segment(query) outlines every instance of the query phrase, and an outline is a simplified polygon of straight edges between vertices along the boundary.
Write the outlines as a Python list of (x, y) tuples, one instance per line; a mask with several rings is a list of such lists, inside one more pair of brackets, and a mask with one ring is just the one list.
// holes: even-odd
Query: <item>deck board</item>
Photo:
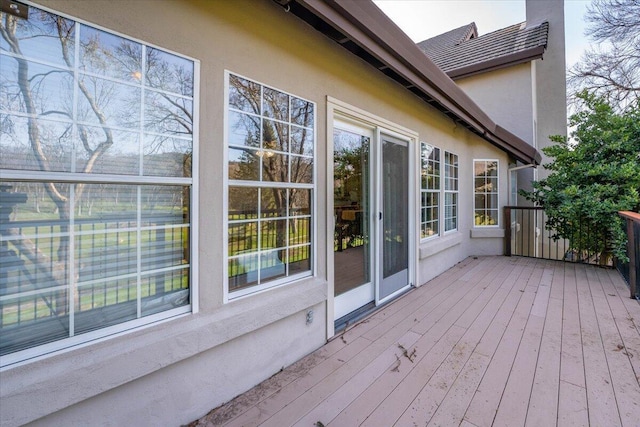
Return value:
[[(481, 427), (486, 426), (600, 426), (635, 426), (640, 418), (640, 305), (628, 297), (628, 289), (616, 271), (597, 267), (515, 257), (481, 257), (467, 259), (421, 287), (392, 302), (337, 336), (320, 349), (197, 421), (192, 425), (265, 426), (399, 426), (412, 425)], [(410, 361), (399, 345), (412, 354)]]

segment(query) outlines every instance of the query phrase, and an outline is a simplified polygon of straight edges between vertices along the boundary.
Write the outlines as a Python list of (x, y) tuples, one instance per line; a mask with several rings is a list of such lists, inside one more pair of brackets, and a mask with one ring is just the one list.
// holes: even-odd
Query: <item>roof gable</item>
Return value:
[(426, 53), (431, 58), (438, 55), (442, 51), (450, 48), (467, 40), (478, 37), (478, 32), (475, 22), (471, 23), (449, 31), (418, 43), (418, 47)]
[(534, 25), (529, 25), (525, 22), (507, 27), (481, 36), (467, 39), (457, 43), (449, 43), (445, 44), (438, 42), (439, 36), (418, 43), (418, 47), (438, 66), (453, 79), (465, 77), (541, 58), (547, 45), (549, 25), (547, 21)]

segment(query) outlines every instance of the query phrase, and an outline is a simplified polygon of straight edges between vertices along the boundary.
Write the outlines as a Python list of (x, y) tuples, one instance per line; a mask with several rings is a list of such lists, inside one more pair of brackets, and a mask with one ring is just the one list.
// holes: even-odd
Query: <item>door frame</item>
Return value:
[[(326, 241), (326, 267), (328, 282), (327, 309), (327, 338), (335, 335), (334, 325), (335, 303), (333, 250), (334, 232), (334, 203), (333, 136), (334, 120), (340, 120), (355, 123), (374, 130), (375, 145), (378, 145), (382, 134), (408, 142), (409, 158), (408, 180), (409, 184), (409, 237), (408, 241), (409, 259), (408, 277), (409, 281), (407, 287), (417, 284), (418, 247), (417, 235), (419, 216), (419, 177), (418, 173), (419, 149), (419, 136), (417, 132), (329, 96), (327, 96), (326, 146), (327, 171), (326, 180), (327, 189), (326, 194), (326, 216), (327, 220)], [(376, 305), (388, 301), (407, 289), (403, 288), (382, 299), (379, 298), (378, 282), (380, 278), (379, 268), (380, 262), (376, 251), (374, 251), (375, 274), (374, 281), (375, 299)], [(379, 176), (375, 176), (372, 191), (376, 191), (374, 209), (379, 209)], [(378, 171), (380, 165), (376, 164), (373, 170)], [(377, 154), (374, 161), (379, 162)]]

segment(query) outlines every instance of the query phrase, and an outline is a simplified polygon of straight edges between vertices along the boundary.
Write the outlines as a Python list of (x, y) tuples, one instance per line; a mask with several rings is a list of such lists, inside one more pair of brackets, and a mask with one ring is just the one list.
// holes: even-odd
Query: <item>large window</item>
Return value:
[(192, 208), (196, 182), (193, 166), (194, 140), (197, 63), (192, 60), (29, 5), (28, 20), (4, 13), (1, 20), (0, 53), (0, 244), (0, 348), (4, 364), (191, 311), (193, 238), (191, 226), (195, 213)]
[(475, 226), (498, 226), (499, 205), (498, 204), (498, 160), (474, 160), (474, 222)]
[(444, 164), (445, 174), (444, 181), (445, 211), (444, 216), (445, 232), (456, 230), (458, 226), (458, 155), (445, 151), (444, 154)]
[(312, 225), (314, 178), (315, 107), (313, 103), (230, 73), (228, 79), (227, 125), (228, 165), (228, 289), (230, 297), (240, 296), (311, 274), (313, 247)]
[(440, 149), (421, 141), (421, 238), (427, 238), (439, 235), (440, 184)]

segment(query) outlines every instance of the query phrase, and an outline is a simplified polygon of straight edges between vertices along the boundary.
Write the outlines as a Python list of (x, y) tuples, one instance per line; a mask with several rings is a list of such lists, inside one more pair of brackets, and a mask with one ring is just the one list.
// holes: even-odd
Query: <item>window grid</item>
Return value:
[(495, 227), (499, 225), (498, 185), (498, 160), (474, 160), (474, 224), (478, 227)]
[[(193, 135), (197, 65), (194, 61), (44, 10), (40, 16), (32, 5), (34, 19), (20, 21), (15, 31), (22, 48), (19, 53), (3, 48), (0, 54), (4, 84), (0, 92), (2, 118), (13, 123), (0, 142), (0, 168), (3, 174), (2, 191), (25, 199), (14, 206), (14, 218), (2, 218), (0, 242), (16, 256), (4, 259), (10, 271), (2, 280), (0, 287), (9, 290), (1, 297), (0, 332), (9, 337), (1, 349), (2, 365), (21, 360), (20, 354), (28, 351), (30, 357), (188, 311), (192, 289), (191, 238), (191, 202), (195, 187), (190, 159), (195, 150)], [(32, 159), (35, 155), (19, 151), (32, 136), (22, 129), (28, 123), (35, 123), (39, 130), (39, 138), (51, 167), (43, 167)], [(117, 45), (139, 48), (128, 58), (137, 71), (128, 82), (125, 77), (107, 75), (125, 65), (111, 57)], [(32, 337), (30, 324), (47, 321), (67, 325), (62, 332)], [(68, 213), (45, 212), (55, 191), (68, 199)], [(55, 30), (41, 25), (40, 19), (58, 19), (70, 28), (69, 36), (54, 34)], [(160, 69), (147, 66), (146, 59), (153, 56), (159, 68), (168, 63), (166, 79), (160, 82), (150, 75)], [(100, 92), (96, 84), (115, 89), (126, 88), (127, 100), (105, 98), (110, 92)], [(29, 83), (21, 83), (15, 78), (18, 62), (11, 59), (22, 60), (30, 76)], [(145, 94), (156, 96), (163, 102), (174, 102), (184, 111), (185, 117), (149, 99)], [(107, 313), (108, 307), (133, 303), (133, 311), (128, 314)], [(182, 86), (170, 88), (161, 86), (173, 78), (172, 72), (181, 72)], [(17, 101), (27, 96), (20, 85), (31, 84), (32, 107)], [(43, 257), (33, 261), (21, 253), (29, 246)], [(113, 136), (113, 142), (101, 148), (96, 133)], [(67, 51), (71, 59), (67, 60), (55, 44), (74, 44)], [(188, 165), (173, 166), (175, 154), (189, 159)], [(163, 108), (164, 124), (151, 117)], [(102, 65), (87, 58), (89, 51), (102, 59)], [(131, 107), (133, 120), (123, 113)], [(40, 38), (30, 36), (29, 31), (39, 32)], [(187, 117), (180, 129), (174, 124)], [(100, 37), (83, 39), (84, 33)], [(93, 44), (91, 50), (85, 50), (89, 39)], [(93, 156), (81, 157), (84, 149)], [(157, 298), (172, 300), (168, 305)], [(97, 318), (86, 317), (98, 311)], [(55, 140), (58, 146), (46, 145)], [(101, 43), (110, 38), (113, 43)]]
[(440, 182), (440, 149), (424, 142), (421, 142), (421, 238), (423, 239), (437, 236), (440, 234), (439, 227), (440, 191), (441, 187)]
[(312, 236), (313, 161), (315, 126), (315, 104), (245, 78), (229, 73), (228, 124), (228, 174), (229, 180), (228, 225), (228, 291), (234, 298), (311, 274)]
[(445, 211), (444, 216), (445, 228), (445, 232), (457, 230), (458, 224), (458, 155), (445, 151), (444, 156), (445, 178), (445, 187), (444, 191), (445, 201)]

